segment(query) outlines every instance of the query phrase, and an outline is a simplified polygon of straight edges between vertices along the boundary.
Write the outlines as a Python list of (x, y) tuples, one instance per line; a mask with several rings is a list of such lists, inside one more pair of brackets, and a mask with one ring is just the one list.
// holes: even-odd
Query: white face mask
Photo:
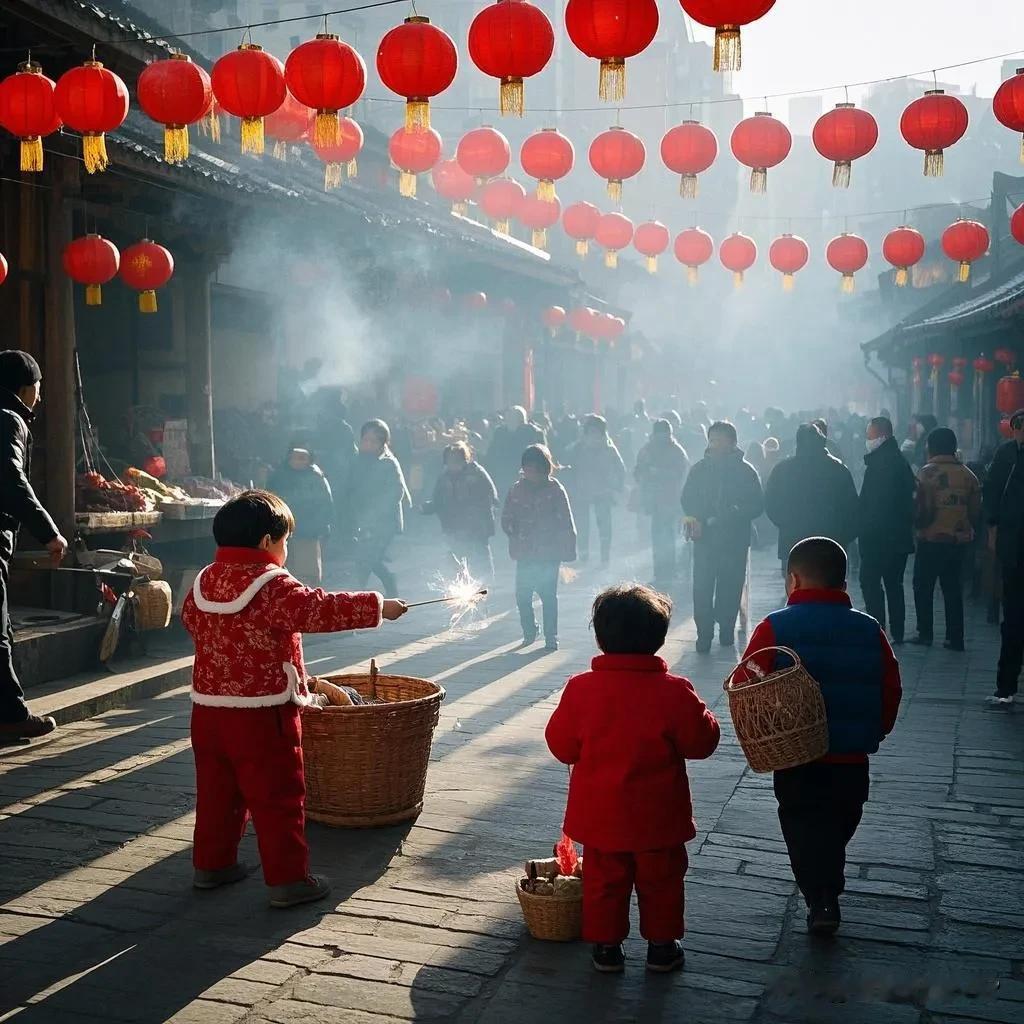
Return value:
[(866, 442), (866, 448), (869, 453), (876, 451), (888, 438), (880, 437), (875, 439), (868, 439)]

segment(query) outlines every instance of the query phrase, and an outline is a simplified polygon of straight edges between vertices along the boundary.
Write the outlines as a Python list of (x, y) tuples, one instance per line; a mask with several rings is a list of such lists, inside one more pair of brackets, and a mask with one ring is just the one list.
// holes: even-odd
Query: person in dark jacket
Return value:
[(494, 571), (490, 540), (495, 534), (495, 508), (498, 503), (497, 490), (487, 471), (474, 460), (471, 448), (464, 442), (456, 442), (446, 447), (443, 453), (444, 469), (436, 483), (431, 501), (424, 503), (423, 513), (437, 515), (451, 552), (457, 560), (464, 561), (470, 574), (486, 581), (492, 580)]
[(506, 493), (518, 478), (522, 453), (530, 445), (547, 445), (547, 440), (544, 430), (537, 425), (529, 422), (526, 410), (520, 406), (513, 406), (504, 416), (503, 424), (496, 429), (485, 459), (486, 466), (501, 493)]
[(671, 421), (659, 418), (652, 426), (650, 439), (638, 453), (634, 474), (638, 487), (641, 512), (651, 517), (651, 538), (653, 562), (653, 573), (656, 586), (668, 587), (675, 578), (677, 569), (677, 542), (680, 524), (679, 501), (690, 466), (688, 454), (675, 438)]
[(989, 545), (994, 548), (1001, 572), (1003, 613), (1002, 638), (995, 693), (986, 699), (997, 706), (1007, 706), (1013, 703), (1018, 692), (1019, 678), (1024, 658), (1024, 408), (1012, 414), (1009, 421), (1014, 436), (998, 448), (987, 475), (983, 493), (985, 518), (989, 526)]
[(35, 359), (27, 353), (17, 350), (0, 351), (0, 742), (39, 738), (56, 729), (55, 719), (30, 713), (13, 664), (13, 639), (9, 608), (10, 565), (17, 544), (19, 529), (23, 526), (47, 549), (54, 567), (59, 565), (67, 551), (67, 542), (37, 498), (30, 481), (32, 441), (30, 430), (41, 389), (41, 371)]
[(355, 572), (358, 589), (364, 589), (370, 575), (376, 575), (384, 588), (385, 597), (394, 598), (397, 594), (397, 581), (387, 564), (389, 550), (394, 538), (404, 531), (404, 511), (411, 506), (411, 499), (400, 463), (390, 449), (390, 429), (382, 420), (371, 420), (363, 425), (360, 436), (359, 454), (353, 466), (348, 492), (349, 518), (355, 530)]
[(585, 562), (589, 557), (590, 542), (591, 510), (599, 532), (602, 566), (607, 566), (610, 561), (612, 534), (612, 506), (625, 487), (625, 466), (617, 447), (608, 434), (607, 422), (600, 415), (589, 415), (584, 420), (582, 438), (568, 452), (569, 485), (579, 540), (579, 560)]
[(736, 623), (745, 582), (753, 522), (763, 511), (763, 493), (758, 475), (738, 447), (735, 427), (729, 422), (715, 422), (708, 428), (708, 452), (690, 471), (681, 495), (688, 533), (694, 543), (693, 586), (694, 618), (697, 630), (696, 650), (706, 654), (710, 649), (716, 621), (719, 626), (720, 643), (724, 647), (734, 646)]
[(905, 604), (904, 579), (908, 557), (914, 550), (913, 530), (915, 478), (894, 437), (893, 425), (887, 417), (876, 417), (869, 422), (866, 433), (867, 453), (864, 457), (865, 471), (859, 499), (858, 532), (861, 561), (859, 575), (865, 610), (885, 629), (887, 600), (889, 632), (894, 644), (903, 644), (905, 637)]
[(818, 428), (810, 424), (802, 424), (796, 432), (796, 452), (777, 466), (770, 477), (765, 495), (765, 512), (779, 530), (778, 555), (784, 571), (790, 550), (800, 541), (810, 537), (828, 537), (847, 548), (857, 536), (858, 514), (858, 496), (852, 476), (847, 467), (827, 452), (825, 439)]
[(331, 487), (310, 450), (297, 444), (291, 447), (284, 462), (268, 478), (268, 489), (283, 499), (292, 511), (297, 525), (289, 540), (289, 571), (309, 588), (321, 587), (323, 575), (322, 570), (323, 548), (331, 534), (335, 516)]

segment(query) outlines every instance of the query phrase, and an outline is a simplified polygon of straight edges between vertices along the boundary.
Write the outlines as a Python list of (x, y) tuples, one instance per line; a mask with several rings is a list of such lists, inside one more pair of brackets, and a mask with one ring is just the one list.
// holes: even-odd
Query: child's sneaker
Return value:
[(648, 943), (646, 967), (648, 971), (656, 973), (669, 973), (683, 967), (685, 963), (685, 953), (679, 939), (669, 943)]
[(241, 863), (237, 863), (226, 868), (215, 870), (194, 870), (193, 887), (199, 890), (210, 890), (241, 881), (248, 877), (250, 870), (249, 866)]
[(826, 936), (834, 935), (840, 929), (841, 915), (838, 899), (827, 895), (810, 903), (807, 918), (807, 929), (810, 934)]
[(325, 897), (331, 892), (331, 886), (329, 880), (324, 876), (309, 875), (304, 881), (271, 887), (270, 905), (275, 908), (284, 909), (316, 901)]
[(993, 706), (1008, 707), (1014, 703), (1015, 699), (1014, 694), (1002, 696), (997, 693), (986, 698), (986, 703)]
[(592, 955), (592, 962), (595, 969), (601, 973), (623, 973), (625, 964), (625, 955), (621, 944), (610, 945), (598, 944), (593, 946)]

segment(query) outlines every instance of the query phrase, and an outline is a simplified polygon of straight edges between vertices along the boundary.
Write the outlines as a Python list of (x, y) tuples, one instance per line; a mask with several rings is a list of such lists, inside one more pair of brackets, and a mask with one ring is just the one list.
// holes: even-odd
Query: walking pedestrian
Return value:
[(905, 636), (905, 609), (904, 580), (907, 560), (913, 549), (915, 478), (894, 437), (893, 425), (887, 417), (876, 417), (869, 422), (866, 431), (865, 471), (859, 499), (858, 533), (860, 554), (860, 583), (865, 609), (885, 630), (887, 601), (889, 634), (894, 644), (903, 644)]
[(723, 647), (734, 646), (736, 624), (746, 576), (753, 522), (763, 511), (763, 493), (758, 475), (738, 447), (735, 427), (730, 422), (718, 421), (708, 428), (708, 448), (704, 458), (694, 465), (684, 485), (681, 504), (687, 519), (687, 530), (693, 542), (693, 594), (694, 618), (697, 631), (696, 649), (700, 654), (710, 651), (716, 621), (719, 627), (719, 639)]
[(601, 565), (606, 567), (610, 561), (612, 534), (612, 508), (618, 496), (623, 492), (625, 483), (625, 466), (616, 445), (609, 436), (606, 419), (598, 415), (588, 415), (583, 421), (583, 437), (572, 448), (568, 454), (570, 489), (575, 520), (578, 532), (578, 556), (581, 563), (589, 560), (591, 523), (591, 510), (599, 532)]
[(980, 522), (982, 507), (981, 487), (977, 477), (957, 458), (957, 435), (949, 428), (937, 428), (929, 435), (927, 443), (928, 461), (918, 476), (917, 505), (917, 546), (913, 582), (918, 632), (912, 643), (929, 647), (933, 641), (933, 598), (936, 581), (940, 584), (944, 598), (946, 625), (946, 649), (964, 651), (963, 573), (966, 558), (974, 538), (975, 526)]
[(57, 727), (53, 717), (40, 717), (30, 712), (13, 663), (13, 633), (10, 615), (10, 568), (20, 529), (23, 525), (48, 551), (52, 566), (57, 567), (66, 555), (68, 544), (37, 497), (31, 483), (32, 437), (30, 427), (40, 398), (42, 374), (36, 360), (28, 353), (18, 350), (0, 351), (0, 740), (25, 740), (45, 736)]
[(529, 422), (526, 409), (521, 406), (513, 406), (504, 414), (502, 425), (496, 429), (484, 462), (500, 493), (505, 495), (518, 478), (521, 454), (530, 445), (547, 445), (547, 439), (544, 431), (534, 423)]
[(271, 475), (268, 481), (268, 489), (285, 501), (295, 517), (295, 528), (289, 540), (289, 564), (291, 573), (307, 586), (313, 588), (321, 587), (323, 575), (322, 568), (323, 548), (331, 534), (335, 516), (331, 487), (310, 450), (297, 444), (290, 448), (284, 461)]
[(675, 438), (672, 424), (664, 418), (653, 423), (649, 440), (638, 453), (634, 474), (637, 483), (640, 510), (651, 518), (650, 532), (653, 561), (653, 574), (656, 587), (668, 588), (677, 575), (677, 542), (680, 526), (680, 513), (679, 502), (690, 465), (688, 454)]

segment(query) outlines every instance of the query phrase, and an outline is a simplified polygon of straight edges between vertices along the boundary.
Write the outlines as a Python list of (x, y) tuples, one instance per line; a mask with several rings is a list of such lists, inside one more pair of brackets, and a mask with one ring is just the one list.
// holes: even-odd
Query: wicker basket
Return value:
[(529, 933), (535, 939), (547, 941), (566, 942), (578, 940), (582, 933), (582, 896), (535, 895), (524, 890), (518, 881), (515, 888)]
[(762, 773), (791, 768), (817, 760), (828, 753), (829, 741), (825, 704), (818, 683), (810, 676), (793, 650), (783, 647), (771, 647), (763, 650), (783, 652), (793, 660), (794, 665), (746, 682), (735, 682), (735, 676), (746, 663), (736, 666), (725, 681), (724, 688), (728, 696), (730, 713), (740, 745), (752, 770)]
[(165, 629), (170, 623), (172, 606), (172, 593), (169, 584), (164, 581), (137, 582), (133, 587), (136, 628), (141, 631)]
[(377, 675), (373, 665), (369, 675), (339, 675), (327, 677), (333, 684), (355, 688), (362, 696), (382, 702), (348, 707), (304, 708), (302, 723), (306, 787), (306, 813), (310, 819), (332, 827), (357, 828), (384, 827), (417, 818), (422, 806), (433, 733), (446, 691), (436, 683), (412, 677)]

